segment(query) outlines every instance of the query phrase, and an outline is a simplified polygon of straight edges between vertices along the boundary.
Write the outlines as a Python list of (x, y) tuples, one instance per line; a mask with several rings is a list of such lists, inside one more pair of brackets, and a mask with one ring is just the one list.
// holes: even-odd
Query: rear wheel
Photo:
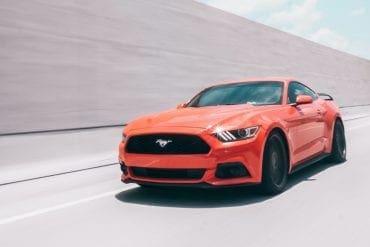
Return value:
[(341, 121), (337, 119), (335, 123), (334, 128), (332, 146), (332, 151), (329, 157), (328, 156), (328, 161), (335, 163), (341, 163), (345, 161), (346, 161), (346, 141), (345, 136), (344, 127)]
[(284, 144), (284, 141), (280, 134), (274, 131), (269, 137), (266, 143), (263, 160), (263, 171), (261, 188), (265, 194), (275, 195), (282, 192), (285, 188), (287, 182), (288, 170), (288, 164), (287, 151)]

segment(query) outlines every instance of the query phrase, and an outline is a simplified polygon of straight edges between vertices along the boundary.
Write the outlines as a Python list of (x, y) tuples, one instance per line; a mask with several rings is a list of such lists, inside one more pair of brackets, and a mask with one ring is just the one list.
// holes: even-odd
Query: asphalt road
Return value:
[(118, 166), (111, 166), (30, 181), (0, 186), (0, 247), (21, 246), (196, 246), (370, 246), (370, 194), (368, 190), (370, 186), (370, 159), (368, 155), (370, 143), (370, 117), (363, 117), (345, 122), (348, 142), (348, 161), (339, 165), (319, 163), (300, 171), (290, 177), (287, 191), (275, 197), (267, 197), (256, 194), (255, 188), (212, 190), (175, 190), (143, 189), (133, 185), (123, 185), (119, 179), (120, 174)]

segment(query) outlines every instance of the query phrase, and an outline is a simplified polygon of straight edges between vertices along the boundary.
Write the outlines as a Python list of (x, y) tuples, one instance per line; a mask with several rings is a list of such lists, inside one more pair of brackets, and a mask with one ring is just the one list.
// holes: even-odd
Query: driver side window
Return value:
[(314, 91), (313, 91), (309, 88), (298, 82), (292, 82), (289, 84), (288, 91), (288, 103), (295, 103), (298, 95), (307, 95), (312, 97), (314, 101), (315, 100), (318, 98), (318, 97)]

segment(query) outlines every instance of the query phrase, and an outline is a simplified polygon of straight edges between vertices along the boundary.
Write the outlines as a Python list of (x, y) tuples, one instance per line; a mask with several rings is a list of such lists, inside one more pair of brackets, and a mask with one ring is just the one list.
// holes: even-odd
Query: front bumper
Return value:
[(235, 184), (215, 185), (210, 184), (205, 182), (197, 183), (160, 183), (134, 180), (132, 179), (121, 180), (126, 184), (133, 183), (134, 183), (145, 186), (155, 187), (166, 188), (179, 188), (200, 189), (209, 189), (224, 188), (228, 188), (233, 187), (231, 188), (239, 187), (243, 187), (255, 185), (260, 183), (248, 182), (249, 183)]
[[(136, 154), (125, 152), (125, 143), (120, 143), (119, 148), (119, 161), (127, 167), (126, 172), (122, 173), (121, 180), (126, 183), (133, 183), (156, 185), (167, 185), (199, 187), (208, 187), (234, 185), (256, 184), (261, 182), (262, 172), (262, 158), (264, 142), (264, 134), (262, 129), (256, 136), (250, 139), (239, 141), (225, 143), (221, 142), (215, 137), (201, 132), (197, 134), (212, 148), (208, 154), (178, 155), (172, 155)], [(199, 178), (173, 178), (142, 176), (138, 176), (133, 172), (133, 168), (164, 169), (168, 170), (175, 169), (204, 169), (204, 174)], [(227, 163), (239, 163), (245, 166), (248, 174), (244, 176), (220, 178), (221, 177), (216, 175), (218, 166)], [(181, 133), (188, 134), (194, 134), (194, 129), (189, 129), (187, 133), (182, 127)], [(176, 130), (171, 130), (177, 133)]]

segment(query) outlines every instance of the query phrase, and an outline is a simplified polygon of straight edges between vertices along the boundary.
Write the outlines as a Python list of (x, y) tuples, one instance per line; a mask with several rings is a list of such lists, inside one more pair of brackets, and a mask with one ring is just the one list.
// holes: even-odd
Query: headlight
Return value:
[(247, 139), (254, 137), (257, 133), (259, 129), (259, 126), (255, 126), (253, 127), (245, 128), (234, 130), (229, 130), (231, 131), (226, 130), (222, 130), (218, 131), (214, 134), (220, 141), (225, 142), (229, 142), (242, 140)]
[(126, 140), (126, 136), (123, 132), (122, 134), (122, 142), (125, 142)]

